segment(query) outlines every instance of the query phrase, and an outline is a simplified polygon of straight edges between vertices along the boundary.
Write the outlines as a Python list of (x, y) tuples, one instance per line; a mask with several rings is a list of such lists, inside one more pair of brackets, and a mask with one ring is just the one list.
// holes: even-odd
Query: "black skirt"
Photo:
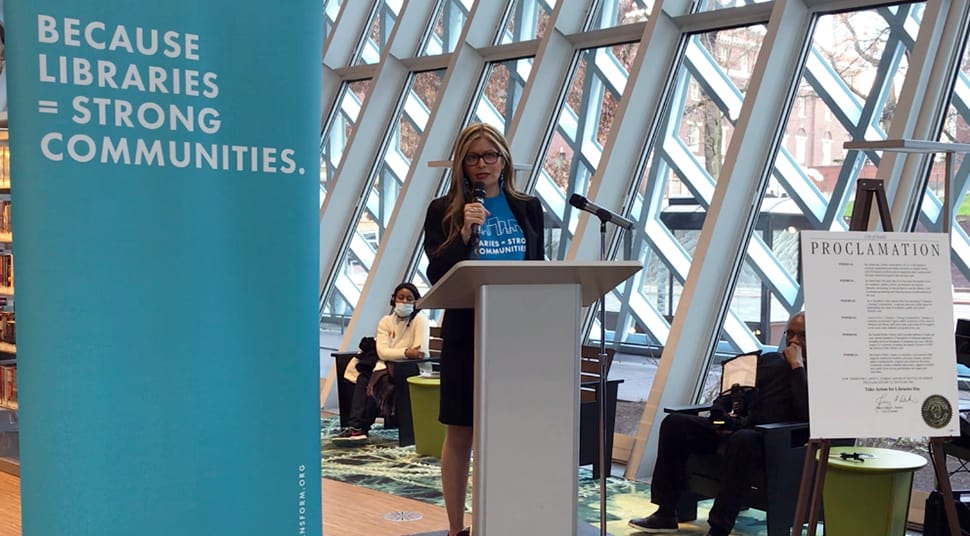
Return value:
[(440, 391), (439, 421), (447, 425), (472, 426), (474, 419), (474, 329), (452, 329), (443, 331), (441, 361), (439, 366), (441, 382)]

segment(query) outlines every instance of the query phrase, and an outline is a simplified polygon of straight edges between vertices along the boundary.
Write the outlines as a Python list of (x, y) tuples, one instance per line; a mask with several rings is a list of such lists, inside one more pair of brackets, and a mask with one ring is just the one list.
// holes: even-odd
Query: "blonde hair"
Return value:
[(502, 133), (492, 125), (481, 123), (473, 123), (463, 129), (457, 139), (452, 159), (450, 187), (446, 195), (448, 202), (442, 224), (447, 234), (446, 239), (436, 251), (440, 250), (454, 240), (460, 240), (460, 234), (463, 223), (463, 209), (471, 189), (464, 172), (463, 160), (473, 142), (481, 138), (493, 144), (501, 155), (504, 163), (502, 176), (503, 190), (506, 196), (521, 199), (528, 198), (525, 194), (516, 190), (514, 182), (515, 177), (510, 148), (508, 142)]

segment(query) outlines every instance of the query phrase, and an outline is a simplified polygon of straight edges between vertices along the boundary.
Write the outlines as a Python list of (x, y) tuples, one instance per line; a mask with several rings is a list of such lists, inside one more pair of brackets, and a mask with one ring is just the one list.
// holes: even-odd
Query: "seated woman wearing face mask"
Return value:
[(400, 283), (395, 289), (390, 302), (393, 309), (391, 313), (381, 318), (378, 325), (376, 341), (378, 360), (372, 371), (364, 367), (357, 367), (354, 371), (350, 371), (352, 364), (347, 371), (357, 373), (351, 411), (348, 422), (348, 427), (331, 439), (336, 444), (361, 444), (366, 442), (369, 430), (378, 415), (378, 405), (376, 400), (367, 393), (372, 374), (386, 368), (385, 361), (395, 361), (409, 359), (421, 359), (425, 357), (429, 346), (429, 325), (427, 317), (413, 305), (421, 297), (418, 289), (410, 283)]

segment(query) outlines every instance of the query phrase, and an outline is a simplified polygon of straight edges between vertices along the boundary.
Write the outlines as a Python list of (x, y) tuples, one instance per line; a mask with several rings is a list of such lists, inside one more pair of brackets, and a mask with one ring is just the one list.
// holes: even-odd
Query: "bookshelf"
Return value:
[(13, 235), (11, 227), (11, 194), (9, 174), (9, 158), (8, 131), (0, 128), (0, 408), (17, 410), (15, 319), (14, 293), (13, 246)]
[(8, 132), (6, 128), (0, 128), (0, 471), (19, 475), (19, 436), (18, 417), (14, 290), (13, 257), (13, 234), (11, 228), (11, 194), (9, 172), (9, 157)]

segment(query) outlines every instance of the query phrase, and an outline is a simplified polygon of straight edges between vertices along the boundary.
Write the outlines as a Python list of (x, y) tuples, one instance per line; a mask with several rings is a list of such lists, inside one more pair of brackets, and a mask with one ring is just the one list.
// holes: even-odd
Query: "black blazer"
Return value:
[[(447, 237), (447, 229), (444, 228), (443, 221), (449, 202), (445, 196), (433, 200), (428, 207), (424, 227), (424, 249), (429, 261), (426, 274), (433, 285), (458, 262), (472, 258), (472, 247), (462, 242), (460, 237), (447, 245), (442, 250), (437, 251)], [(522, 200), (510, 196), (506, 196), (510, 208), (524, 234), (526, 241), (526, 260), (544, 260), (543, 212), (539, 199), (532, 197)], [(466, 339), (469, 346), (473, 343), (474, 331), (474, 309), (448, 309), (442, 322), (442, 338), (447, 340)]]

